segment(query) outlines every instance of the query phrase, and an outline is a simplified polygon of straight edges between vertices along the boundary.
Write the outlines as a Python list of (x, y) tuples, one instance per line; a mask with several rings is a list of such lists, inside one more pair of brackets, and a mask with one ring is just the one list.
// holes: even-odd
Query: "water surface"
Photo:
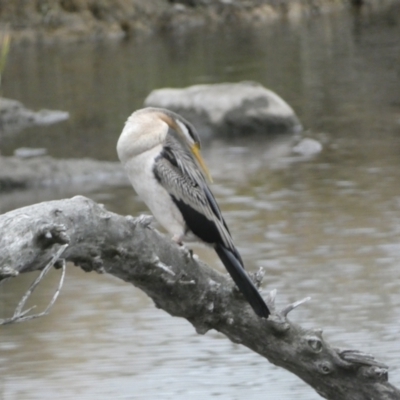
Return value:
[[(4, 83), (4, 96), (17, 99), (33, 109), (50, 108), (69, 111), (72, 119), (56, 126), (31, 129), (1, 139), (2, 154), (9, 155), (20, 146), (45, 147), (54, 157), (88, 157), (116, 161), (115, 144), (126, 118), (155, 87), (180, 87), (200, 83), (254, 80), (277, 92), (294, 107), (307, 131), (303, 135), (319, 140), (325, 149), (311, 160), (291, 155), (288, 141), (249, 137), (227, 141), (217, 139), (206, 144), (204, 154), (215, 180), (213, 189), (249, 271), (266, 268), (263, 292), (276, 288), (279, 308), (309, 295), (313, 300), (292, 313), (292, 319), (306, 327), (323, 328), (325, 336), (336, 346), (369, 352), (390, 366), (390, 382), (400, 386), (398, 363), (400, 356), (400, 243), (400, 24), (399, 13), (392, 12), (373, 15), (342, 14), (312, 19), (300, 25), (279, 24), (252, 30), (227, 27), (217, 32), (194, 32), (180, 36), (170, 35), (121, 42), (40, 47), (13, 47)], [(86, 274), (71, 266), (60, 297), (49, 317), (0, 329), (0, 397), (4, 399), (126, 399), (208, 399), (319, 399), (318, 395), (290, 373), (273, 366), (259, 356), (213, 332), (199, 337), (189, 323), (160, 312), (142, 292), (112, 277)], [(136, 215), (147, 210), (129, 187), (88, 190), (66, 187), (26, 192), (0, 194), (1, 212), (34, 202), (82, 194), (105, 204), (107, 208), (118, 213)], [(28, 275), (0, 287), (0, 312), (7, 317), (33, 277)], [(59, 271), (52, 272), (31, 303), (44, 306), (56, 288)], [(223, 270), (212, 251), (195, 246), (195, 251), (208, 263)]]

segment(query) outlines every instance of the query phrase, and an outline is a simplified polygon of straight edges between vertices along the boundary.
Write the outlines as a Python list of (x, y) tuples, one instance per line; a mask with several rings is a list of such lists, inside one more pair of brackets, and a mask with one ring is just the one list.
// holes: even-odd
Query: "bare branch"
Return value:
[(301, 305), (311, 300), (311, 297), (307, 297), (303, 299), (288, 305), (283, 309), (280, 312), (282, 316), (287, 317), (287, 316), (289, 313), (290, 312)]
[(4, 325), (14, 323), (22, 322), (41, 317), (45, 315), (49, 312), (51, 308), (54, 304), (61, 290), (65, 276), (66, 266), (65, 260), (61, 260), (62, 262), (62, 272), (58, 287), (50, 302), (44, 311), (40, 313), (31, 315), (27, 315), (30, 311), (36, 307), (36, 306), (31, 307), (24, 311), (22, 311), (26, 303), (29, 298), (46, 275), (49, 271), (55, 264), (59, 260), (61, 255), (65, 250), (68, 246), (68, 244), (65, 244), (59, 248), (50, 261), (35, 280), (30, 286), (20, 301), (16, 308), (12, 317), (7, 319), (0, 320), (0, 325)]
[(79, 196), (71, 199), (42, 203), (16, 210), (0, 216), (0, 231), (13, 232), (8, 235), (0, 235), (0, 280), (11, 275), (2, 273), (2, 266), (12, 266), (16, 274), (41, 269), (53, 256), (55, 247), (69, 243), (62, 257), (87, 271), (97, 271), (109, 273), (138, 287), (152, 298), (156, 306), (175, 316), (186, 318), (195, 328), (198, 333), (204, 334), (212, 328), (224, 334), (233, 342), (242, 344), (275, 364), (295, 374), (315, 389), (321, 396), (331, 400), (389, 400), (400, 399), (400, 390), (388, 383), (388, 367), (366, 354), (353, 350), (338, 350), (323, 339), (322, 331), (306, 329), (290, 321), (287, 314), (309, 298), (291, 304), (278, 313), (275, 307), (276, 291), (272, 291), (265, 299), (273, 312), (268, 321), (257, 317), (234, 286), (230, 279), (209, 267), (149, 226), (148, 218), (125, 217), (109, 212), (96, 203), (86, 198)]

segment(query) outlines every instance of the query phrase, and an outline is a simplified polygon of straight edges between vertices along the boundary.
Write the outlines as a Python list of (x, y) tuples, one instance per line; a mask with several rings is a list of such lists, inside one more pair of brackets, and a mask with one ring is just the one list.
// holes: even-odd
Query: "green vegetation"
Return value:
[(10, 43), (11, 37), (9, 32), (8, 29), (7, 29), (2, 32), (1, 31), (0, 40), (0, 92), (1, 90), (2, 79), (6, 64), (10, 47)]

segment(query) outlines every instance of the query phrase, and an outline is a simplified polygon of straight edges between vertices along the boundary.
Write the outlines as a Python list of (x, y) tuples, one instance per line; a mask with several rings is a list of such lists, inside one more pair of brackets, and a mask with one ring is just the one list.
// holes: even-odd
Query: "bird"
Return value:
[(241, 256), (234, 244), (232, 237), (215, 198), (206, 181), (211, 183), (212, 179), (200, 152), (201, 146), (199, 134), (191, 123), (175, 112), (163, 108), (147, 107), (135, 111), (128, 117), (117, 143), (117, 151), (119, 159), (124, 166), (130, 181), (137, 194), (145, 203), (157, 221), (171, 234), (174, 241), (181, 245), (185, 242), (198, 241), (213, 247), (226, 269), (241, 292), (256, 314), (262, 318), (269, 318), (270, 311), (259, 292), (245, 270)]

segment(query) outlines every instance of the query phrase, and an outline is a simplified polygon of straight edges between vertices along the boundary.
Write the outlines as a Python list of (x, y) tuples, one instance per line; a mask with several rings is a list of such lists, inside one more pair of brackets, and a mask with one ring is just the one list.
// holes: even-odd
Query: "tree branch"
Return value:
[(55, 264), (55, 263), (61, 259), (59, 258), (69, 244), (65, 244), (58, 249), (53, 257), (50, 261), (31, 285), (26, 292), (20, 301), (16, 308), (12, 317), (7, 319), (0, 320), (0, 325), (4, 325), (18, 322), (22, 322), (33, 319), (41, 317), (48, 314), (51, 308), (54, 304), (61, 290), (63, 283), (65, 275), (65, 268), (66, 270), (65, 260), (62, 260), (62, 272), (59, 284), (57, 289), (50, 302), (46, 308), (43, 312), (37, 314), (27, 315), (35, 306), (23, 311), (22, 310), (26, 303), (29, 298), (48, 272)]
[(95, 202), (80, 196), (71, 199), (41, 203), (12, 211), (0, 216), (0, 232), (7, 232), (0, 237), (0, 278), (14, 277), (20, 273), (41, 269), (48, 264), (59, 247), (68, 243), (62, 257), (87, 271), (106, 272), (134, 285), (148, 294), (157, 306), (172, 315), (185, 318), (192, 323), (198, 333), (204, 334), (212, 328), (224, 334), (233, 342), (242, 344), (266, 358), (272, 363), (286, 369), (295, 374), (311, 386), (323, 397), (334, 400), (400, 399), (400, 391), (388, 382), (388, 367), (377, 361), (372, 356), (353, 350), (338, 350), (325, 341), (320, 330), (307, 330), (287, 319), (287, 314), (308, 299), (292, 304), (277, 312), (274, 305), (275, 292), (271, 292), (267, 300), (274, 314), (267, 320), (261, 319), (255, 315), (227, 276), (221, 274), (191, 256), (190, 252), (181, 249), (174, 243), (149, 226), (149, 218), (125, 217), (109, 212)]

